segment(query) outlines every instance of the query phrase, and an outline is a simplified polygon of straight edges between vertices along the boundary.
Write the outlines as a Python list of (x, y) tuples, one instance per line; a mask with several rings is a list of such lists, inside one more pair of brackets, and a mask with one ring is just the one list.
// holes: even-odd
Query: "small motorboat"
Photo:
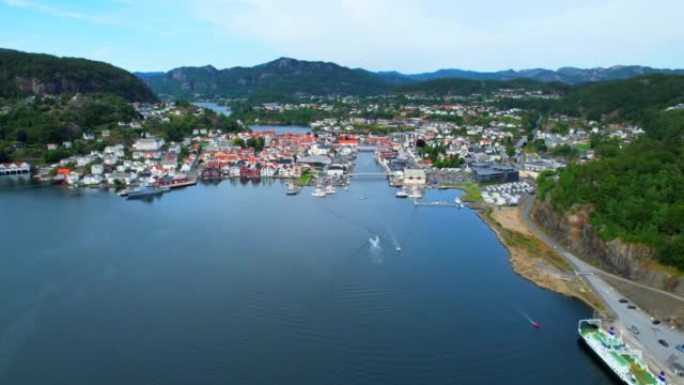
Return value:
[(312, 195), (312, 196), (317, 197), (325, 197), (327, 194), (324, 188), (320, 187), (316, 187), (313, 192)]
[(401, 190), (397, 192), (396, 192), (395, 196), (398, 198), (406, 198), (410, 195), (406, 192), (407, 191)]
[(538, 322), (534, 322), (534, 320), (531, 324), (533, 328), (538, 329), (540, 328), (540, 324)]

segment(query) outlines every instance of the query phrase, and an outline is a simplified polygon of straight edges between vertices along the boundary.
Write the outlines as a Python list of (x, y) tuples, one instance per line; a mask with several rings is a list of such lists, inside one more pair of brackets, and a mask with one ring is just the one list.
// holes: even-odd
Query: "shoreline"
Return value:
[(524, 278), (539, 287), (565, 296), (578, 299), (596, 311), (605, 310), (602, 301), (574, 273), (572, 269), (567, 263), (542, 241), (532, 235), (522, 222), (512, 227), (510, 223), (502, 224), (500, 220), (503, 215), (507, 216), (509, 221), (511, 216), (519, 220), (519, 207), (511, 207), (493, 208), (484, 204), (470, 202), (469, 207), (473, 209), (484, 223), (494, 232), (498, 240), (506, 249), (508, 253), (508, 260), (514, 273)]

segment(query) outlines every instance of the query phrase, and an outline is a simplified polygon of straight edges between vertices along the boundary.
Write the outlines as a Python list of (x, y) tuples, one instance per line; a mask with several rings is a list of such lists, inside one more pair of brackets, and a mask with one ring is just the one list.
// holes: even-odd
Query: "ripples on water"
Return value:
[[(335, 196), (322, 199), (311, 197), (307, 188), (297, 197), (287, 197), (279, 182), (253, 185), (226, 182), (171, 192), (152, 202), (127, 201), (107, 192), (70, 190), (21, 184), (0, 187), (0, 304), (0, 383), (5, 384), (441, 384), (609, 384), (609, 378), (576, 344), (576, 320), (590, 313), (581, 303), (540, 289), (512, 273), (504, 250), (490, 230), (468, 209), (414, 208), (409, 200), (396, 199), (384, 180), (358, 180)], [(516, 309), (522, 309), (543, 324), (542, 330), (533, 330)], [(454, 199), (455, 191), (431, 191), (425, 199)], [(376, 170), (371, 157), (361, 154), (357, 170)], [(373, 249), (368, 237), (378, 234), (381, 247)]]

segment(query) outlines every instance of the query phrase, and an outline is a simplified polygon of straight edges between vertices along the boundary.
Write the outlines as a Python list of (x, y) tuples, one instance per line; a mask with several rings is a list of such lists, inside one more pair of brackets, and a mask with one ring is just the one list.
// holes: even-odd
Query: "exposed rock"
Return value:
[(586, 260), (606, 271), (655, 288), (672, 292), (679, 295), (684, 295), (684, 276), (658, 264), (654, 259), (654, 250), (646, 245), (627, 243), (619, 239), (604, 241), (592, 227), (589, 221), (590, 207), (573, 207), (568, 213), (560, 214), (556, 212), (548, 201), (537, 201), (532, 213), (533, 218), (555, 239)]

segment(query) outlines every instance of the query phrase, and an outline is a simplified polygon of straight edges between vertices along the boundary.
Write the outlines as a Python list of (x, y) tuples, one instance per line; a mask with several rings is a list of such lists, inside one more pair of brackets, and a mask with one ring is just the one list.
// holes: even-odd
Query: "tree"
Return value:
[(236, 137), (231, 140), (232, 145), (242, 147), (240, 148), (244, 148), (246, 147), (246, 143), (243, 138), (237, 137)]

